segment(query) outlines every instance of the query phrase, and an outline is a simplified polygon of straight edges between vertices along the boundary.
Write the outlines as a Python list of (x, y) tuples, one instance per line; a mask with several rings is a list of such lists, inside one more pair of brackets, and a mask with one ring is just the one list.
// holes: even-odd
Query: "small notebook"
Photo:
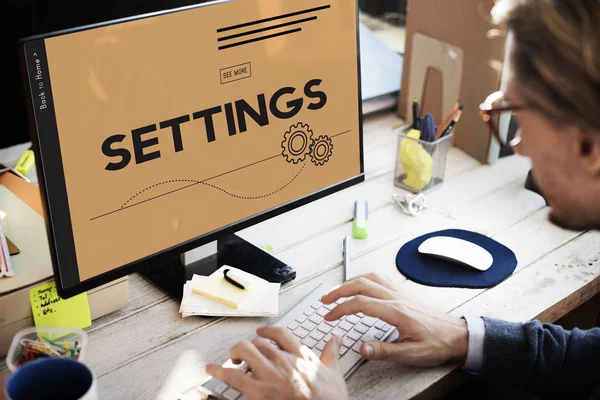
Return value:
[(208, 277), (195, 274), (184, 286), (180, 312), (183, 317), (196, 315), (213, 316), (276, 316), (278, 312), (278, 299), (280, 284), (270, 282), (249, 274), (252, 280), (251, 290), (243, 290), (234, 286), (223, 278), (223, 270), (227, 268), (240, 272), (247, 273), (229, 266), (224, 266)]

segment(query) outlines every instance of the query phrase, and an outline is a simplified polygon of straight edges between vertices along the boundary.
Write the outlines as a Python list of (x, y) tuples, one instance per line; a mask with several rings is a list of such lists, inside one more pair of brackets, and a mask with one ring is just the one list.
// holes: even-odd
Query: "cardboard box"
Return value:
[[(42, 203), (39, 188), (13, 169), (0, 170), (0, 209), (6, 213), (3, 223), (5, 233), (18, 249), (18, 254), (11, 255), (11, 262), (16, 276), (0, 278), (0, 355), (5, 355), (15, 333), (24, 328), (34, 325), (29, 300), (29, 290), (33, 287), (54, 279), (48, 243)], [(128, 301), (128, 285), (127, 276), (87, 292), (92, 320), (98, 318), (125, 306)]]
[[(413, 98), (409, 98), (409, 92), (416, 93), (409, 87), (415, 84), (411, 68), (415, 34), (420, 33), (462, 51), (462, 72), (459, 92), (454, 101), (460, 100), (464, 107), (462, 116), (454, 131), (454, 145), (483, 163), (487, 163), (490, 144), (490, 138), (487, 127), (479, 115), (479, 104), (492, 92), (499, 90), (504, 56), (504, 38), (488, 38), (489, 31), (497, 27), (491, 22), (490, 12), (495, 0), (409, 0), (407, 8), (406, 46), (402, 79), (403, 85), (398, 104), (398, 114), (407, 121), (413, 120), (410, 111)], [(444, 85), (444, 79), (456, 79), (444, 76), (444, 71), (437, 66), (421, 65), (417, 68), (427, 68), (424, 86), (415, 91), (421, 95), (416, 97), (421, 101), (423, 114), (430, 111), (438, 122), (450, 107), (443, 105), (443, 98), (449, 95), (444, 89), (452, 85)]]

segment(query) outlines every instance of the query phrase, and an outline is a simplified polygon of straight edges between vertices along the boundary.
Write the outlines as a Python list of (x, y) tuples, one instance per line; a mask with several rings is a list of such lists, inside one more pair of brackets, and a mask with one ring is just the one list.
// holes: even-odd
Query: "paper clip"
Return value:
[(392, 195), (392, 199), (399, 205), (403, 212), (409, 215), (416, 216), (423, 210), (428, 207), (426, 196), (422, 193), (415, 195)]

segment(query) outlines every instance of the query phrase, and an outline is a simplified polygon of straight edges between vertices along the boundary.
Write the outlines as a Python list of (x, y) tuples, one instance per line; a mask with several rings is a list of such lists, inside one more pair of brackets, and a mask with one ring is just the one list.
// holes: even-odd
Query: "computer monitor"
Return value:
[[(245, 0), (212, 2), (28, 38), (21, 41), (37, 170), (45, 207), (51, 253), (59, 295), (68, 297), (141, 269), (174, 297), (181, 297), (183, 285), (191, 270), (167, 263), (177, 255), (221, 238), (217, 261), (248, 270), (247, 263), (269, 264), (270, 255), (230, 234), (364, 180), (356, 2), (330, 1)], [(273, 260), (285, 272), (285, 264)]]

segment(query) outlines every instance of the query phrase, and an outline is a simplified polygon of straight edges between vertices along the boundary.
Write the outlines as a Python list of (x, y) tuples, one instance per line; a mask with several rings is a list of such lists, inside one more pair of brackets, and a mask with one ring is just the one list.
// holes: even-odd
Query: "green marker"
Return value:
[(366, 239), (368, 235), (368, 229), (367, 231), (368, 223), (368, 209), (367, 202), (363, 200), (356, 200), (354, 209), (353, 232), (353, 237), (357, 239)]

